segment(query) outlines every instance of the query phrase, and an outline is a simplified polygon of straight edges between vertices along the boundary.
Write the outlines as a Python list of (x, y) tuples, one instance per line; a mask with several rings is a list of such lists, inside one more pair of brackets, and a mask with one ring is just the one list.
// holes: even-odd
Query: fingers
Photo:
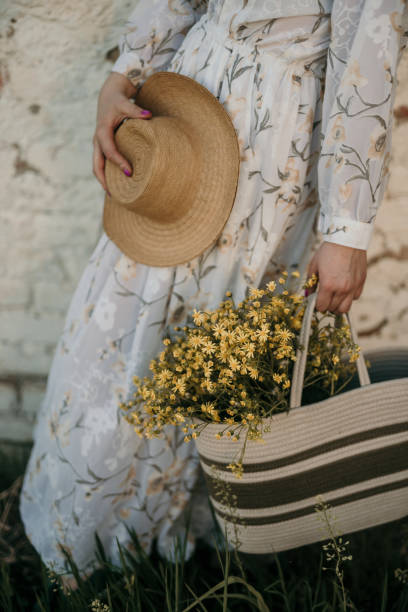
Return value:
[(112, 127), (108, 125), (100, 125), (96, 131), (96, 138), (100, 148), (105, 158), (120, 167), (126, 176), (130, 176), (132, 173), (132, 169), (128, 161), (119, 153), (114, 140), (114, 133)]
[(132, 118), (136, 118), (149, 119), (152, 115), (151, 111), (144, 109), (133, 103), (130, 100), (126, 99), (121, 102), (120, 111), (124, 117)]
[(316, 300), (316, 304), (315, 308), (320, 312), (326, 312), (330, 307), (331, 301), (334, 293), (322, 284), (319, 284), (319, 287)]
[(337, 291), (335, 290), (330, 290), (327, 285), (321, 284), (319, 286), (319, 290), (316, 302), (316, 309), (322, 313), (327, 311), (334, 314), (342, 314), (347, 313), (350, 309), (353, 301), (359, 298), (362, 292), (364, 286), (364, 282), (355, 289), (352, 287), (346, 290)]
[(95, 138), (94, 140), (93, 163), (93, 172), (95, 176), (102, 186), (105, 191), (107, 191), (107, 189), (104, 172), (105, 163), (105, 159), (99, 144)]
[(362, 293), (364, 286), (366, 278), (366, 274), (365, 272), (361, 281), (354, 294), (354, 298), (352, 299), (359, 299)]
[[(334, 285), (324, 280), (319, 285), (319, 289), (316, 304), (316, 309), (322, 313), (327, 311), (336, 314), (340, 314), (344, 312), (347, 312), (351, 305), (354, 295), (354, 290), (353, 286), (339, 289)], [(345, 311), (344, 307), (349, 304), (348, 309)]]
[(107, 190), (105, 175), (105, 163), (106, 159), (117, 165), (123, 172), (128, 177), (132, 175), (133, 170), (129, 162), (119, 151), (116, 146), (114, 135), (115, 131), (126, 118), (137, 119), (149, 119), (152, 115), (151, 111), (144, 109), (133, 103), (126, 96), (122, 96), (120, 100), (109, 113), (102, 114), (103, 120), (100, 119), (95, 132), (94, 138), (93, 171), (95, 176), (105, 190)]
[(336, 309), (335, 314), (342, 314), (347, 313), (350, 309), (352, 304), (353, 298), (353, 294), (348, 294), (343, 300)]

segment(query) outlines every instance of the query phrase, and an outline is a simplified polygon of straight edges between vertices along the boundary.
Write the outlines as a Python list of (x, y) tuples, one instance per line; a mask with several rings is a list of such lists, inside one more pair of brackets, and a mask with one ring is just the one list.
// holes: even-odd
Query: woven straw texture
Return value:
[[(408, 516), (408, 350), (384, 350), (365, 353), (370, 364), (371, 384), (357, 387), (358, 378), (351, 383), (348, 391), (316, 403), (293, 408), (287, 413), (273, 415), (271, 432), (264, 434), (265, 443), (248, 441), (245, 453), (243, 477), (239, 480), (225, 467), (237, 457), (238, 445), (230, 440), (215, 440), (219, 425), (208, 425), (196, 441), (210, 496), (220, 525), (232, 541), (238, 535), (241, 552), (264, 554), (299, 547), (329, 538), (314, 507), (320, 494), (334, 509), (337, 530), (345, 534)], [(220, 480), (228, 484), (229, 502), (222, 498), (219, 487)], [(305, 311), (304, 328), (309, 324)]]
[(133, 170), (132, 177), (126, 177), (120, 168), (107, 159), (106, 166), (106, 178), (108, 189), (112, 196), (106, 195), (103, 216), (103, 227), (110, 239), (133, 261), (153, 266), (169, 266), (187, 262), (204, 251), (217, 239), (228, 219), (234, 203), (238, 183), (240, 158), (237, 136), (234, 126), (225, 108), (209, 90), (193, 79), (184, 75), (164, 71), (155, 73), (143, 84), (134, 101), (140, 106), (152, 111), (152, 119), (127, 119), (118, 129), (115, 135), (116, 147), (131, 163)]

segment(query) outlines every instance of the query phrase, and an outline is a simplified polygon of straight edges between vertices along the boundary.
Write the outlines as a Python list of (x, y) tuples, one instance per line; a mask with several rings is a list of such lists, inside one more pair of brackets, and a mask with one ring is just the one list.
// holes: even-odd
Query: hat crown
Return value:
[(133, 173), (128, 178), (118, 166), (108, 161), (106, 167), (106, 178), (108, 189), (118, 204), (133, 212), (147, 217), (156, 221), (166, 223), (177, 220), (188, 212), (189, 204), (193, 199), (199, 177), (201, 153), (197, 143), (193, 142), (189, 132), (190, 126), (179, 117), (157, 116), (148, 120), (136, 119), (128, 119), (120, 126), (115, 137), (117, 147), (120, 152), (132, 165)]

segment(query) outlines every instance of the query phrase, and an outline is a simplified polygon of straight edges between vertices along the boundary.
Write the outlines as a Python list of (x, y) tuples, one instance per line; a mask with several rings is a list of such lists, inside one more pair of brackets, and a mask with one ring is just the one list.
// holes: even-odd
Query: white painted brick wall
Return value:
[[(71, 296), (102, 229), (103, 191), (92, 175), (92, 141), (98, 92), (112, 65), (106, 54), (115, 48), (121, 27), (134, 6), (134, 0), (86, 2), (82, 0), (36, 0), (6, 0), (0, 3), (0, 179), (2, 197), (0, 203), (0, 439), (30, 440), (33, 420), (44, 393), (46, 378)], [(408, 245), (406, 237), (408, 185), (408, 121), (401, 120), (394, 124), (392, 173), (387, 195), (379, 215), (378, 229), (369, 253), (371, 264), (364, 294), (355, 308), (359, 328), (363, 347), (395, 344), (408, 344), (407, 271)], [(396, 109), (408, 104), (408, 56), (400, 66)]]

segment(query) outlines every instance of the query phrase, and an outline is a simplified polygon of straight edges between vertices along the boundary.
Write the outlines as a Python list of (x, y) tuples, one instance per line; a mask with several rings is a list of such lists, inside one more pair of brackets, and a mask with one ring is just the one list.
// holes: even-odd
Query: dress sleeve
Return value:
[(181, 45), (189, 29), (207, 11), (207, 0), (139, 0), (137, 5), (129, 17), (124, 30), (119, 40), (119, 48), (120, 54), (111, 70), (125, 75), (138, 89), (149, 76), (156, 71), (165, 70), (177, 50)]
[(408, 40), (408, 6), (405, 0), (334, 0), (331, 15), (331, 41), (329, 46), (322, 111), (321, 150), (318, 162), (318, 186), (320, 205), (318, 228), (322, 233), (323, 240), (356, 248), (366, 250), (372, 233), (375, 217), (389, 179), (389, 165), (391, 154), (391, 134), (393, 118), (393, 107), (397, 84), (396, 73), (400, 58)]

